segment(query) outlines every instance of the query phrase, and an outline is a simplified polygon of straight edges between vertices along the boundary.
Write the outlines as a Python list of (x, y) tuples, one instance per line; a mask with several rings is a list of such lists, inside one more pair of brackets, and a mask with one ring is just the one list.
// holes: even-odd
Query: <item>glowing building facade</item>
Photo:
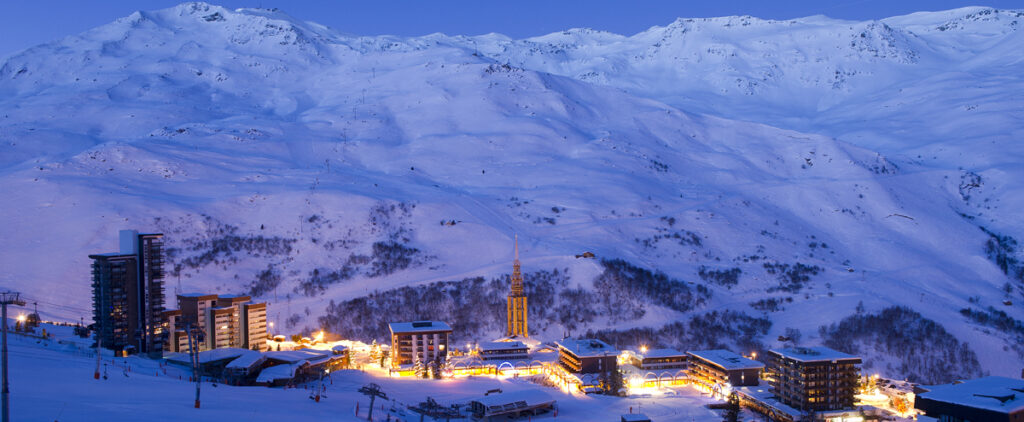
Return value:
[(513, 269), (513, 273), (511, 276), (511, 292), (507, 299), (507, 326), (506, 337), (528, 337), (528, 311), (527, 296), (525, 295), (523, 279), (521, 272), (518, 249), (518, 241), (516, 237), (515, 244), (515, 255)]

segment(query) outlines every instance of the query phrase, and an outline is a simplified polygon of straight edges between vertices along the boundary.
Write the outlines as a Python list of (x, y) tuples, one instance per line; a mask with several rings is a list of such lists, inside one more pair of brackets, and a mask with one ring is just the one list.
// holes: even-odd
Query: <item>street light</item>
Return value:
[(17, 317), (17, 321), (20, 322), (25, 322), (26, 318), (27, 317), (23, 314), (21, 314)]
[(647, 350), (647, 346), (646, 345), (642, 345), (640, 348), (641, 355), (642, 354), (646, 354)]

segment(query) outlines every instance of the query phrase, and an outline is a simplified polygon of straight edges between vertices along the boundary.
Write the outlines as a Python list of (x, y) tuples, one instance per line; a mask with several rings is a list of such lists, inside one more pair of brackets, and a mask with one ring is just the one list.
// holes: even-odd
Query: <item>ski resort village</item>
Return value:
[(422, 2), (392, 0), (320, 2), (228, 1), (231, 7), (200, 2), (57, 1), (6, 3), (0, 18), (0, 303), (2, 307), (2, 421), (285, 421), (1024, 422), (1024, 25), (1024, 12), (994, 0), (982, 5), (912, 1), (757, 2), (612, 1)]
[[(73, 385), (77, 396), (97, 395), (91, 405), (129, 418), (133, 403), (157, 400), (168, 419), (206, 419), (206, 408), (218, 413), (250, 401), (258, 420), (277, 411), (291, 419), (330, 413), (335, 420), (527, 420), (540, 419), (645, 421), (662, 420), (724, 420), (821, 421), (915, 420), (1017, 421), (1024, 413), (1024, 379), (991, 376), (942, 385), (921, 385), (862, 370), (862, 358), (823, 346), (797, 345), (767, 350), (679, 350), (656, 344), (613, 344), (596, 337), (545, 338), (529, 334), (530, 307), (515, 238), (512, 271), (509, 277), (504, 337), (468, 339), (442, 320), (388, 321), (390, 337), (368, 343), (320, 330), (308, 336), (276, 330), (267, 320), (268, 306), (240, 294), (177, 293), (177, 309), (165, 309), (164, 234), (122, 230), (119, 234), (119, 252), (92, 254), (93, 324), (43, 322), (35, 302), (32, 313), (16, 310), (11, 343), (16, 381), (24, 382), (40, 373), (33, 364), (61, 368), (48, 376), (80, 378), (52, 392), (61, 398), (70, 393), (62, 390)], [(64, 410), (38, 403), (18, 409), (26, 419), (61, 419)], [(18, 293), (3, 293), (3, 306), (27, 306)], [(75, 420), (83, 409), (72, 409), (65, 419)], [(99, 398), (127, 390), (133, 391), (126, 396)], [(94, 360), (91, 381), (85, 368)]]

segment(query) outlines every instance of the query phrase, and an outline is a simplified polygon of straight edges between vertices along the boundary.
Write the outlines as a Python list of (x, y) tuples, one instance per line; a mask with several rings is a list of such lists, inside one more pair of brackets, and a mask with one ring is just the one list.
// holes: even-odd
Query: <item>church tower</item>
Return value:
[(515, 242), (515, 257), (513, 265), (513, 273), (511, 276), (511, 292), (507, 299), (507, 329), (506, 336), (511, 337), (515, 336), (522, 337), (528, 337), (527, 320), (527, 298), (524, 291), (523, 280), (521, 273), (518, 249), (518, 239), (516, 235)]

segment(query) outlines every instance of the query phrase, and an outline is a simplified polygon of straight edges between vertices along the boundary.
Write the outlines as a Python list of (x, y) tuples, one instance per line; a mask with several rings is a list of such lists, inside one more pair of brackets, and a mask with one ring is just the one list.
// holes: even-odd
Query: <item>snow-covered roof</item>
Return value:
[(251, 350), (239, 348), (219, 348), (210, 350), (204, 351), (198, 353), (198, 359), (200, 363), (205, 363), (227, 359), (231, 359), (247, 355), (251, 355), (254, 354), (259, 355), (259, 353)]
[(319, 356), (321, 357), (317, 357), (307, 360), (307, 362), (311, 365), (319, 365), (327, 362), (331, 360), (333, 358), (330, 356)]
[(182, 293), (177, 295), (177, 296), (184, 297), (201, 298), (199, 297), (215, 297), (218, 295), (214, 294), (204, 293), (190, 292), (192, 293)]
[(344, 345), (338, 344), (339, 345), (334, 345), (330, 350), (334, 352), (343, 352), (349, 350), (349, 347)]
[(714, 350), (688, 351), (687, 353), (719, 366), (727, 370), (752, 369), (764, 369), (763, 363), (741, 356), (731, 351), (722, 349), (712, 349)]
[(595, 357), (607, 355), (612, 356), (618, 355), (618, 351), (613, 347), (602, 341), (597, 339), (566, 339), (556, 342), (560, 347), (567, 350), (578, 357)]
[(185, 364), (190, 365), (191, 363), (190, 357), (188, 353), (170, 352), (172, 353), (165, 353), (163, 357), (167, 361), (175, 363)]
[(752, 398), (761, 403), (791, 416), (795, 420), (799, 419), (802, 414), (802, 412), (781, 402), (770, 389), (764, 386), (757, 387), (734, 387), (733, 391), (739, 394)]
[(296, 369), (301, 365), (295, 364), (284, 364), (280, 365), (272, 366), (262, 370), (258, 376), (256, 382), (262, 383), (285, 379), (290, 379), (294, 378)]
[(787, 358), (802, 362), (817, 362), (824, 361), (847, 360), (855, 359), (860, 361), (860, 358), (855, 356), (840, 352), (824, 346), (818, 346), (814, 347), (796, 347), (779, 349), (769, 351)]
[(521, 349), (528, 349), (527, 345), (522, 342), (518, 341), (496, 341), (494, 342), (484, 342), (479, 345), (479, 349), (482, 351), (506, 350)]
[[(243, 356), (254, 354), (258, 356), (260, 353), (252, 350), (237, 348), (218, 348), (199, 352), (198, 357), (199, 363), (202, 364), (228, 359), (234, 359)], [(191, 364), (191, 359), (189, 353), (170, 353), (165, 356), (166, 360), (178, 363)]]
[(1024, 410), (1024, 380), (997, 376), (990, 376), (982, 378), (965, 381), (959, 384), (949, 384), (921, 387), (930, 391), (917, 395), (921, 398), (1003, 413), (1009, 413)]
[(532, 349), (542, 345), (542, 342), (536, 339), (528, 337), (513, 336), (509, 337), (503, 337), (493, 340), (496, 342), (509, 342), (518, 341), (523, 343), (527, 345), (527, 347)]
[(265, 353), (266, 358), (269, 359), (291, 363), (296, 363), (303, 362), (308, 360), (321, 358), (328, 355), (325, 351), (302, 349), (303, 350), (279, 351), (270, 351)]
[(680, 357), (685, 357), (686, 353), (678, 351), (679, 350), (668, 348), (661, 349), (649, 349), (646, 353), (639, 355), (643, 358), (657, 358)]
[(138, 255), (130, 253), (125, 253), (113, 252), (111, 253), (106, 253), (90, 254), (89, 257), (105, 257), (109, 258), (118, 257), (135, 257)]
[(633, 412), (629, 414), (622, 414), (620, 420), (623, 422), (644, 422), (652, 420), (645, 415), (638, 413), (634, 414)]
[(225, 368), (234, 369), (247, 369), (265, 360), (265, 358), (262, 353), (250, 350), (251, 353), (244, 354), (233, 360)]
[(405, 322), (389, 323), (389, 327), (392, 333), (401, 332), (401, 333), (416, 332), (449, 331), (451, 331), (450, 327), (447, 323), (439, 321), (415, 321), (413, 322)]
[(543, 391), (539, 390), (522, 390), (499, 393), (480, 397), (472, 400), (481, 404), (487, 407), (496, 406), (503, 406), (521, 401), (526, 402), (527, 406), (534, 406), (555, 401), (552, 397)]

